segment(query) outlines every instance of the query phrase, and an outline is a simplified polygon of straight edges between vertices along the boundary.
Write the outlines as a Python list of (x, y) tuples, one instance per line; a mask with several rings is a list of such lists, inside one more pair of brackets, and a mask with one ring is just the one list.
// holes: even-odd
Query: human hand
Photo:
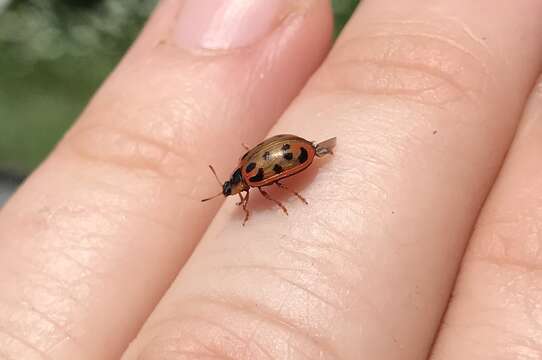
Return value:
[[(331, 37), (331, 13), (326, 0), (239, 1), (163, 0), (131, 50), (46, 162), (25, 183), (0, 213), (0, 359), (196, 359), (217, 358), (254, 359), (535, 359), (541, 357), (541, 214), (542, 90), (532, 90), (542, 64), (542, 1), (364, 1), (324, 61)], [(286, 182), (308, 200), (308, 206), (285, 194), (273, 193), (288, 206), (290, 216), (257, 195), (250, 197), (250, 221), (242, 228), (243, 213), (230, 198), (218, 212), (220, 200), (201, 204), (200, 199), (219, 190), (207, 167), (210, 162), (225, 179), (243, 151), (241, 143), (255, 144), (270, 134), (290, 133), (318, 141), (337, 136), (336, 154)], [(499, 171), (513, 139), (504, 167)]]

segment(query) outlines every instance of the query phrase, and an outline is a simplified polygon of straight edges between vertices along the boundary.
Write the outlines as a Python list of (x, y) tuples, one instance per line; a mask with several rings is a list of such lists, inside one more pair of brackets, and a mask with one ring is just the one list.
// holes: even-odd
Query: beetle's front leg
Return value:
[(238, 206), (244, 203), (245, 199), (245, 197), (244, 199), (241, 193), (239, 193), (240, 201), (235, 204)]
[(246, 191), (246, 194), (244, 198), (243, 206), (242, 206), (245, 213), (245, 217), (243, 222), (242, 224), (244, 227), (247, 221), (248, 221), (249, 217), (250, 214), (248, 208), (247, 210), (247, 206), (249, 198), (249, 191)]

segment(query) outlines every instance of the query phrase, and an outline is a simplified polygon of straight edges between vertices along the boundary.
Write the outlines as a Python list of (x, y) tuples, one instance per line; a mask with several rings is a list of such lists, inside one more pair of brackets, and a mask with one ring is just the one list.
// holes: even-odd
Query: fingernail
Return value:
[(292, 0), (186, 0), (180, 11), (175, 29), (175, 37), (178, 44), (186, 48), (200, 49), (223, 50), (249, 46), (270, 33), (281, 21), (288, 9), (288, 3)]

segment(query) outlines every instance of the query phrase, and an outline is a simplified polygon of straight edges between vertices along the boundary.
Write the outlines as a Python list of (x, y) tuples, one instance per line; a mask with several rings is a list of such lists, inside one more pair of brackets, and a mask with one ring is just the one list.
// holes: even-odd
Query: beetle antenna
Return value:
[[(216, 173), (216, 172), (212, 166), (213, 165), (209, 165), (210, 170), (211, 170), (215, 177), (220, 187), (222, 187), (222, 184)], [(217, 194), (208, 198), (203, 199), (200, 201), (204, 202), (215, 198), (223, 194), (222, 191)]]
[(219, 193), (211, 197), (207, 198), (201, 200), (201, 202), (204, 202), (215, 198), (223, 194), (221, 193), (223, 192), (219, 192)]
[(219, 185), (222, 186), (222, 182), (220, 180), (216, 172), (212, 166), (213, 165), (209, 165), (210, 170), (211, 170), (215, 177)]

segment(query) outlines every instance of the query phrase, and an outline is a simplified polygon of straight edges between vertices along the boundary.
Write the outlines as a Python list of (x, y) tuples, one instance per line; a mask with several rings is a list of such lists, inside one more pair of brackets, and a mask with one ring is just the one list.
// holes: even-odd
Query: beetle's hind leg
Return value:
[(260, 187), (258, 187), (258, 189), (262, 195), (263, 196), (268, 200), (275, 202), (283, 211), (287, 216), (288, 214), (288, 212), (285, 206), (280, 202), (270, 197), (269, 194)]
[(245, 213), (245, 217), (242, 224), (244, 227), (249, 218), (250, 213), (249, 212), (247, 208), (247, 206), (249, 198), (249, 193), (247, 190), (245, 197), (242, 196), (239, 192), (240, 202), (236, 203), (237, 206), (242, 205), (242, 207)]
[(274, 183), (280, 188), (283, 189), (292, 193), (304, 203), (308, 205), (308, 203), (306, 199), (297, 192), (291, 190), (286, 186), (277, 181), (277, 182)]

